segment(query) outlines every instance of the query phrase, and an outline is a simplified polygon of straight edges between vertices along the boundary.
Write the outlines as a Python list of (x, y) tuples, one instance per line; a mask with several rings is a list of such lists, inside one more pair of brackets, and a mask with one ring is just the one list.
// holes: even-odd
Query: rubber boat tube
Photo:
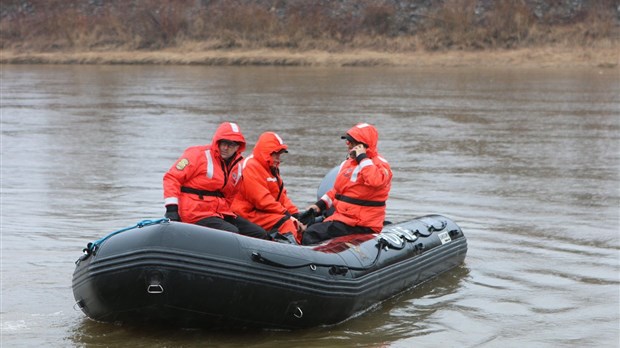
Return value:
[(95, 246), (90, 246), (76, 263), (72, 286), (77, 306), (90, 318), (103, 322), (146, 323), (160, 323), (181, 327), (220, 328), (247, 327), (282, 329), (294, 329), (337, 324), (384, 300), (433, 278), (463, 263), (467, 252), (467, 241), (460, 228), (448, 218), (438, 215), (429, 215), (401, 223), (388, 225), (378, 234), (343, 236), (312, 246), (300, 246), (267, 241), (194, 225), (163, 220), (109, 236)]

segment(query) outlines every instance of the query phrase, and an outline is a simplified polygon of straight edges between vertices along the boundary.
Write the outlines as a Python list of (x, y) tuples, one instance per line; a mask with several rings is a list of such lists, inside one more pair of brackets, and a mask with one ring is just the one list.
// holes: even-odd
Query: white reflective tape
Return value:
[(176, 197), (169, 197), (164, 199), (164, 205), (167, 205), (174, 204), (178, 205), (178, 198)]
[(284, 145), (284, 143), (280, 136), (278, 134), (274, 133), (273, 133), (281, 145)]
[(238, 133), (239, 133), (239, 128), (237, 124), (235, 123), (229, 122), (231, 123), (229, 123), (231, 127), (233, 132)]
[(242, 175), (242, 171), (243, 167), (242, 165), (238, 165), (237, 168), (238, 177), (237, 181), (239, 181), (241, 179)]
[(206, 176), (210, 179), (214, 178), (213, 177), (214, 171), (213, 161), (210, 150), (206, 150), (205, 153), (207, 163), (207, 167)]
[(388, 161), (382, 157), (381, 156), (377, 156), (378, 159), (385, 163), (388, 163)]
[(356, 182), (358, 177), (358, 175), (364, 167), (370, 166), (373, 165), (372, 160), (371, 160), (367, 158), (363, 160), (362, 160), (355, 168), (352, 173), (350, 181), (352, 182)]
[(358, 177), (358, 173), (361, 171), (361, 167), (359, 166), (360, 165), (356, 166), (352, 173), (350, 180), (352, 182), (356, 182)]
[(343, 169), (342, 168), (347, 161), (346, 159), (345, 161), (343, 161), (340, 165), (338, 172), (339, 172)]
[(370, 125), (366, 123), (362, 123), (357, 125), (356, 126), (356, 127), (361, 129), (362, 128), (368, 127)]
[(359, 164), (360, 167), (363, 168), (367, 166), (373, 165), (372, 160), (368, 158), (364, 158)]
[(321, 200), (326, 201), (328, 209), (329, 208), (333, 205), (333, 203), (332, 201), (327, 194), (324, 194), (321, 198)]
[(269, 182), (277, 182), (277, 178), (273, 177), (268, 177), (266, 180)]
[(243, 160), (242, 164), (243, 165), (239, 167), (242, 167), (244, 170), (250, 158), (253, 158), (253, 155), (251, 155), (249, 156)]

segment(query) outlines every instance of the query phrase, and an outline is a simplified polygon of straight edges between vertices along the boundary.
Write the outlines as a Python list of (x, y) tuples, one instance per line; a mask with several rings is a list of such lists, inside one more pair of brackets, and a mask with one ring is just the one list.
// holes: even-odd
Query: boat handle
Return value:
[(297, 318), (299, 319), (303, 317), (303, 312), (300, 307), (296, 307), (296, 311), (293, 315)]
[(163, 287), (159, 284), (154, 284), (156, 285), (149, 285), (147, 288), (147, 292), (150, 294), (160, 294), (164, 292), (164, 291)]
[(84, 308), (84, 301), (82, 300), (78, 300), (80, 301), (75, 301), (77, 302), (73, 305), (73, 309), (76, 311), (77, 311), (76, 306), (81, 310)]

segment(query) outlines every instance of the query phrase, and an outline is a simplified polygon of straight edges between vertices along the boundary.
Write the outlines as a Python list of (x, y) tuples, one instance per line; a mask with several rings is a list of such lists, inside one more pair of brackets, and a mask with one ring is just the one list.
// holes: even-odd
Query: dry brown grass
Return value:
[[(0, 20), (0, 63), (35, 62), (70, 63), (237, 64), (324, 65), (418, 65), (444, 56), (439, 64), (457, 65), (469, 56), (498, 63), (508, 61), (528, 62), (535, 57), (546, 62), (552, 60), (544, 57), (560, 56), (579, 64), (614, 66), (618, 65), (619, 29), (614, 0), (597, 0), (568, 22), (552, 17), (539, 20), (525, 0), (497, 1), (481, 15), (478, 0), (446, 0), (423, 18), (415, 28), (403, 28), (404, 23), (391, 3), (368, 0), (359, 0), (359, 12), (341, 11), (337, 7), (340, 2), (327, 1), (241, 0), (216, 0), (206, 3), (193, 0), (111, 0), (103, 2), (101, 6), (86, 6), (83, 0), (29, 0), (30, 7), (23, 9), (24, 0), (3, 0), (4, 15)], [(587, 55), (589, 63), (583, 61)]]
[(389, 53), (370, 50), (357, 50), (338, 52), (327, 52), (322, 50), (296, 51), (277, 49), (257, 49), (209, 50), (185, 48), (150, 51), (143, 51), (67, 52), (21, 53), (6, 50), (0, 51), (0, 64), (12, 63), (17, 64), (162, 64), (189, 65), (268, 65), (291, 66), (395, 66), (418, 67), (463, 67), (474, 66), (497, 67), (554, 68), (592, 68), (619, 69), (618, 50), (619, 46), (592, 50), (577, 50), (565, 47), (525, 48), (507, 50), (463, 51), (459, 50), (402, 52)]

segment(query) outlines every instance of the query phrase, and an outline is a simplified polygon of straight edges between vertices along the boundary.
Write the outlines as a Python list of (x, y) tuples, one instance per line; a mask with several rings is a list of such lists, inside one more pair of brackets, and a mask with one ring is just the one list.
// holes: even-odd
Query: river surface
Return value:
[[(620, 78), (617, 70), (438, 69), (360, 68), (185, 67), (171, 66), (1, 66), (1, 347), (571, 347), (616, 347), (620, 346)], [(71, 286), (74, 263), (87, 243), (126, 226), (163, 215), (162, 176), (187, 146), (209, 143), (219, 122), (238, 121), (252, 149), (261, 131), (277, 131), (290, 146), (281, 168), (291, 199), (302, 208), (316, 200), (316, 190), (324, 174), (343, 159), (346, 148), (339, 136), (359, 121), (374, 123), (380, 132), (379, 151), (391, 164), (395, 175), (387, 208), (389, 220), (398, 221), (434, 212), (454, 219), (468, 238), (469, 252), (462, 266), (380, 304), (364, 314), (336, 326), (296, 331), (261, 331), (157, 330), (94, 322), (75, 307)]]

